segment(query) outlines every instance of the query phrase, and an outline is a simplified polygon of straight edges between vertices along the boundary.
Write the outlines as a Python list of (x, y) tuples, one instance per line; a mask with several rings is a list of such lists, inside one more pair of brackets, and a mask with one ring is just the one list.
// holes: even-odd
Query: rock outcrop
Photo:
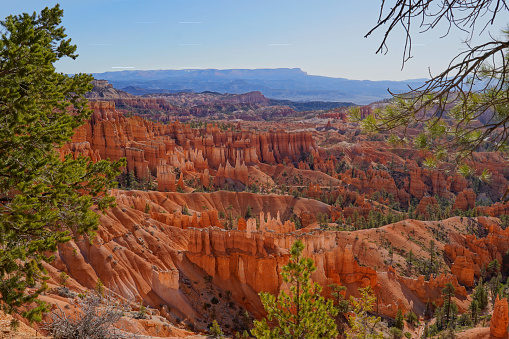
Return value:
[(110, 100), (115, 103), (116, 106), (122, 108), (129, 107), (147, 110), (159, 110), (169, 112), (178, 112), (179, 108), (167, 102), (162, 98), (147, 98), (136, 97), (132, 98), (114, 98)]
[(424, 215), (429, 217), (430, 211), (436, 210), (438, 206), (438, 203), (435, 197), (424, 196), (420, 201), (416, 209), (416, 210), (419, 214)]
[(456, 199), (454, 205), (452, 206), (452, 210), (457, 209), (465, 211), (471, 209), (475, 208), (476, 195), (472, 189), (465, 189), (459, 193), (456, 197)]
[(467, 286), (472, 286), (473, 282), (472, 270), (475, 276), (480, 277), (483, 269), (486, 269), (489, 263), (496, 259), (499, 263), (503, 262), (502, 256), (509, 248), (509, 229), (502, 230), (495, 220), (489, 218), (481, 217), (476, 220), (474, 225), (481, 227), (486, 231), (487, 235), (481, 239), (472, 234), (466, 234), (460, 243), (452, 244), (446, 244), (444, 247), (444, 252), (454, 263), (451, 268), (457, 275), (459, 280)]
[(475, 273), (473, 260), (469, 257), (461, 256), (456, 256), (456, 259), (451, 267), (451, 273), (456, 276), (459, 282), (463, 285), (470, 287), (474, 287), (474, 273)]
[(301, 239), (305, 245), (304, 256), (312, 258), (318, 268), (312, 275), (312, 279), (324, 286), (334, 283), (341, 284), (355, 284), (359, 286), (376, 285), (377, 281), (376, 271), (366, 267), (361, 267), (355, 259), (350, 244), (343, 248), (335, 246), (335, 234), (322, 232), (301, 235), (284, 233), (229, 231), (211, 228), (213, 229), (191, 229), (188, 248), (186, 255), (189, 260), (201, 268), (209, 275), (223, 281), (233, 280), (249, 286), (257, 293), (262, 291), (277, 294), (282, 285), (281, 274), (281, 269), (288, 261), (289, 257), (288, 250), (296, 239)]
[[(93, 288), (99, 278), (127, 298), (135, 298), (156, 309), (168, 319), (184, 319), (201, 328), (215, 316), (227, 318), (226, 308), (211, 306), (212, 292), (220, 305), (227, 294), (233, 309), (240, 306), (258, 318), (264, 313), (257, 293), (264, 291), (276, 294), (288, 288), (281, 280), (281, 269), (289, 261), (289, 250), (297, 238), (305, 244), (304, 256), (313, 259), (317, 268), (311, 278), (324, 287), (324, 295), (330, 294), (329, 284), (341, 284), (347, 287), (346, 296), (356, 295), (359, 287), (371, 285), (377, 296), (377, 312), (393, 318), (398, 309), (424, 314), (426, 303), (442, 305), (442, 288), (449, 282), (456, 288), (456, 300), (461, 313), (468, 308), (467, 290), (492, 260), (503, 262), (503, 256), (509, 249), (509, 228), (502, 229), (500, 220), (486, 217), (455, 217), (438, 221), (413, 220), (439, 215), (447, 199), (455, 204), (449, 209), (496, 215), (509, 212), (509, 203), (500, 203), (485, 207), (475, 207), (476, 200), (500, 197), (500, 188), (489, 189), (482, 183), (473, 191), (473, 184), (455, 173), (426, 168), (421, 163), (429, 153), (404, 147), (388, 150), (386, 142), (368, 140), (341, 121), (342, 112), (332, 112), (322, 130), (309, 128), (304, 121), (300, 132), (290, 133), (281, 124), (251, 132), (238, 127), (210, 124), (198, 129), (176, 121), (162, 124), (137, 117), (126, 118), (115, 107), (114, 102), (90, 102), (94, 112), (88, 124), (77, 130), (72, 142), (60, 149), (62, 156), (88, 155), (92, 160), (127, 158), (126, 170), (151, 183), (157, 182), (157, 192), (111, 190), (119, 206), (100, 216), (101, 226), (93, 243), (83, 238), (60, 246), (51, 273), (55, 285), (59, 270), (70, 275), (69, 285), (76, 289)], [(479, 153), (476, 159), (495, 161), (489, 167), (493, 174), (493, 182), (506, 188), (503, 159)], [(498, 300), (491, 331), (502, 336), (501, 328), (507, 325), (507, 305)], [(264, 105), (257, 93), (253, 93), (243, 98), (232, 98), (223, 105)], [(321, 131), (328, 131), (329, 144), (338, 141), (330, 153), (316, 145), (314, 137)], [(151, 101), (128, 98), (121, 102), (148, 108), (154, 103), (168, 103), (167, 99), (155, 98)], [(206, 193), (197, 191), (228, 187), (238, 190), (247, 189), (264, 194), (219, 191)], [(361, 223), (353, 225), (352, 218), (371, 218), (370, 230)], [(374, 227), (393, 219), (395, 215), (408, 219), (380, 227)], [(440, 270), (422, 269), (431, 258)], [(207, 107), (189, 106), (197, 114), (206, 113)], [(299, 218), (304, 229), (298, 230), (293, 221)], [(362, 114), (369, 114), (372, 108), (362, 108)], [(198, 100), (212, 100), (207, 93)], [(336, 222), (327, 224), (324, 215)], [(326, 231), (319, 228), (344, 231)]]
[(107, 80), (92, 80), (93, 87), (92, 91), (85, 94), (86, 97), (90, 100), (108, 100), (122, 98), (134, 98), (134, 96), (126, 92), (113, 88), (113, 84), (109, 84)]
[(497, 294), (490, 325), (490, 335), (495, 338), (508, 338), (508, 330), (507, 330), (509, 322), (509, 309), (507, 299), (505, 298), (500, 299)]
[[(443, 250), (452, 261), (451, 274), (432, 275), (429, 279), (405, 277), (390, 266), (383, 266), (390, 257), (387, 248), (402, 248), (403, 244), (417, 256), (422, 257), (426, 255), (413, 241), (427, 243), (433, 238), (436, 226), (453, 232), (460, 221), (460, 217), (441, 222), (403, 221), (375, 229), (347, 232), (296, 230), (293, 223), (283, 219), (281, 215), (288, 215), (282, 206), (292, 206), (296, 215), (315, 214), (324, 204), (314, 200), (302, 199), (293, 200), (292, 196), (267, 196), (248, 193), (221, 192), (207, 193), (170, 193), (113, 190), (119, 205), (100, 217), (101, 226), (93, 243), (83, 239), (60, 246), (51, 270), (52, 282), (58, 281), (59, 271), (64, 271), (70, 276), (68, 285), (76, 289), (93, 288), (98, 279), (124, 297), (137, 299), (163, 313), (163, 305), (172, 311), (164, 311), (168, 319), (186, 318), (198, 327), (211, 316), (202, 306), (211, 299), (200, 299), (207, 283), (223, 295), (230, 290), (231, 302), (257, 316), (263, 316), (263, 310), (257, 293), (264, 291), (276, 294), (287, 288), (281, 279), (281, 269), (289, 260), (289, 249), (298, 238), (306, 245), (303, 255), (312, 259), (318, 269), (312, 274), (312, 279), (324, 287), (324, 294), (330, 294), (329, 284), (340, 284), (347, 287), (347, 295), (356, 295), (358, 288), (369, 285), (373, 287), (378, 296), (380, 313), (394, 318), (398, 309), (409, 310), (422, 314), (428, 301), (441, 305), (443, 287), (450, 281), (456, 289), (456, 296), (460, 311), (467, 310), (465, 286), (471, 286), (478, 267), (507, 249), (509, 236), (490, 218), (479, 218), (475, 221), (487, 231), (487, 236), (481, 239), (459, 233), (450, 236), (450, 244), (436, 244), (437, 251)], [(220, 218), (219, 210), (239, 217), (246, 214), (244, 206), (252, 206), (252, 214), (257, 218), (239, 219), (231, 230), (226, 230), (227, 218)], [(390, 261), (403, 262), (397, 253)], [(184, 215), (182, 205), (187, 207), (190, 215)], [(493, 326), (504, 321), (494, 317)]]
[(245, 131), (235, 132), (222, 130), (212, 124), (205, 129), (193, 129), (176, 121), (167, 125), (151, 122), (138, 117), (126, 118), (116, 110), (114, 102), (91, 101), (90, 106), (94, 111), (90, 121), (76, 131), (71, 144), (65, 147), (64, 155), (72, 152), (90, 155), (94, 159), (106, 159), (117, 160), (123, 157), (127, 158), (127, 170), (134, 172), (137, 178), (142, 179), (160, 175), (161, 191), (173, 189), (172, 167), (189, 178), (199, 178), (199, 182), (209, 181), (209, 177), (204, 180), (205, 172), (215, 177), (214, 184), (221, 187), (229, 180), (248, 186), (248, 166), (262, 163), (273, 164), (282, 163), (285, 158), (297, 163), (302, 152), (313, 152), (315, 145), (310, 133), (290, 133), (283, 131), (274, 131), (259, 133)]

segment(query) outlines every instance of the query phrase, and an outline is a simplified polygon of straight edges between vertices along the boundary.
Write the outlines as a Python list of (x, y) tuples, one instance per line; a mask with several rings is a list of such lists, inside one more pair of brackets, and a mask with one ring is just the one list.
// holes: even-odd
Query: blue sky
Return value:
[[(75, 60), (62, 60), (57, 65), (57, 70), (65, 73), (114, 71), (126, 66), (131, 69), (238, 68), (300, 68), (310, 74), (355, 79), (380, 80), (398, 80), (428, 77), (428, 67), (436, 74), (447, 65), (450, 59), (464, 48), (461, 42), (464, 36), (456, 31), (442, 40), (438, 31), (414, 36), (414, 57), (401, 69), (404, 40), (401, 30), (391, 37), (388, 55), (375, 54), (382, 32), (366, 39), (363, 35), (376, 23), (381, 0), (290, 0), (142, 0), (62, 0), (58, 2), (64, 10), (63, 24), (66, 28), (66, 32), (78, 46), (79, 59)], [(45, 6), (53, 6), (57, 1), (13, 0), (0, 5), (0, 18), (23, 12), (39, 11)], [(492, 34), (499, 35), (499, 30), (509, 22), (509, 17), (499, 19), (491, 29)]]

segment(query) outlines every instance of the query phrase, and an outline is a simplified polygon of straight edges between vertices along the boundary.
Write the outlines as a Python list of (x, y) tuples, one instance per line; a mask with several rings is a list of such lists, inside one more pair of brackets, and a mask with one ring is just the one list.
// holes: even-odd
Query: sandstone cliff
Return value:
[[(427, 256), (419, 244), (433, 239), (438, 222), (431, 225), (426, 222), (406, 221), (376, 229), (353, 232), (307, 231), (295, 230), (295, 225), (278, 215), (277, 199), (268, 205), (256, 199), (276, 199), (271, 197), (225, 192), (188, 194), (130, 191), (114, 191), (119, 206), (101, 216), (101, 227), (93, 244), (85, 240), (61, 245), (53, 267), (70, 274), (70, 286), (93, 288), (98, 278), (123, 296), (143, 299), (146, 304), (161, 311), (161, 305), (168, 305), (172, 310), (167, 315), (168, 319), (185, 316), (198, 326), (212, 317), (211, 309), (203, 309), (203, 301), (198, 292), (206, 287), (207, 293), (230, 293), (235, 306), (244, 308), (257, 317), (264, 314), (257, 293), (263, 291), (274, 293), (286, 288), (280, 279), (280, 271), (289, 258), (288, 250), (298, 237), (306, 245), (304, 255), (313, 259), (317, 267), (311, 278), (325, 287), (324, 293), (329, 293), (328, 285), (334, 283), (348, 286), (347, 294), (355, 294), (359, 287), (372, 285), (379, 296), (379, 312), (394, 318), (398, 308), (423, 313), (428, 300), (441, 305), (441, 289), (450, 281), (456, 288), (456, 298), (461, 310), (466, 310), (466, 290), (461, 284), (469, 285), (473, 276), (469, 273), (440, 275), (427, 280), (422, 276), (415, 278), (407, 277), (384, 262), (390, 257), (387, 253), (387, 240), (395, 248), (402, 248), (402, 243), (418, 257)], [(500, 248), (487, 250), (495, 255), (504, 250), (507, 236), (491, 219), (481, 218), (477, 221), (489, 231), (486, 240), (463, 237), (458, 233), (450, 237), (453, 243), (443, 245), (437, 241), (437, 249), (452, 253), (449, 248), (456, 248), (451, 273), (457, 272), (456, 266), (473, 270), (469, 261), (461, 259), (459, 247), (463, 244), (480, 257), (484, 253), (479, 241), (488, 241), (499, 244)], [(221, 219), (218, 214), (228, 203), (248, 198), (257, 218), (245, 220), (240, 217), (233, 230), (223, 229), (227, 219)], [(441, 226), (452, 232), (460, 225), (459, 217), (443, 222)], [(248, 203), (244, 200), (237, 204), (231, 204), (233, 213), (244, 213), (241, 206)], [(311, 200), (304, 204), (294, 206), (303, 213)], [(181, 206), (187, 206), (191, 215), (182, 215)], [(399, 262), (401, 257), (399, 253), (393, 257), (393, 263)], [(58, 271), (52, 270), (51, 275), (58, 280)]]
[(77, 130), (71, 143), (63, 150), (64, 154), (75, 153), (90, 155), (94, 159), (108, 159), (116, 160), (126, 156), (128, 171), (133, 171), (138, 178), (143, 179), (160, 176), (161, 190), (173, 190), (173, 172), (177, 171), (187, 177), (182, 179), (199, 178), (199, 182), (210, 181), (208, 175), (216, 177), (213, 183), (220, 187), (230, 180), (234, 183), (248, 185), (248, 166), (264, 163), (271, 164), (282, 163), (285, 158), (297, 162), (302, 152), (311, 152), (315, 146), (310, 133), (290, 133), (282, 131), (274, 131), (261, 133), (222, 131), (216, 126), (211, 125), (201, 130), (191, 128), (178, 122), (171, 123), (167, 125), (151, 122), (138, 117), (126, 118), (116, 110), (113, 102), (91, 101), (90, 106), (94, 111), (89, 122)]

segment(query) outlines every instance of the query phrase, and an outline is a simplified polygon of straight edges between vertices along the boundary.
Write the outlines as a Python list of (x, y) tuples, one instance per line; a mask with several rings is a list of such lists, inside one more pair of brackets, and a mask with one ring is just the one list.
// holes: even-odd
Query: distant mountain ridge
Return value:
[(119, 90), (115, 88), (105, 80), (96, 79), (92, 81), (93, 88), (92, 91), (86, 93), (85, 96), (86, 98), (94, 100), (110, 99), (127, 98), (134, 98), (135, 96), (128, 92)]
[(343, 78), (335, 78), (322, 76), (310, 75), (298, 68), (279, 68), (275, 69), (229, 69), (225, 70), (211, 69), (181, 70), (127, 70), (114, 72), (94, 73), (94, 78), (107, 80), (116, 87), (132, 94), (165, 93), (173, 93), (181, 91), (190, 92), (202, 92), (207, 91), (238, 94), (255, 91), (260, 91), (266, 97), (271, 99), (307, 102), (312, 101), (347, 102), (353, 102), (357, 104), (365, 104), (390, 97), (387, 89), (390, 88), (392, 92), (400, 93), (408, 91), (408, 85), (415, 87), (423, 83), (426, 79), (418, 79), (402, 81), (385, 81), (351, 80)]
[(185, 93), (195, 93), (195, 91), (188, 89), (174, 90), (162, 89), (158, 89), (157, 93), (155, 91), (151, 89), (147, 89), (133, 86), (123, 87), (123, 91), (129, 93), (133, 95), (137, 95), (141, 96), (144, 95), (148, 95), (156, 93), (168, 94)]

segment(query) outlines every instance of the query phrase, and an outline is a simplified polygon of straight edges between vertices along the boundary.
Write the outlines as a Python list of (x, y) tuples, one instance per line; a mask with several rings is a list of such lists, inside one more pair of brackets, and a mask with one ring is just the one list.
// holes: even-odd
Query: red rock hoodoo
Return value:
[(490, 329), (490, 333), (492, 337), (497, 338), (508, 338), (508, 330), (507, 330), (509, 322), (509, 310), (508, 303), (506, 298), (501, 299), (497, 296), (494, 306), (493, 314), (491, 320)]

